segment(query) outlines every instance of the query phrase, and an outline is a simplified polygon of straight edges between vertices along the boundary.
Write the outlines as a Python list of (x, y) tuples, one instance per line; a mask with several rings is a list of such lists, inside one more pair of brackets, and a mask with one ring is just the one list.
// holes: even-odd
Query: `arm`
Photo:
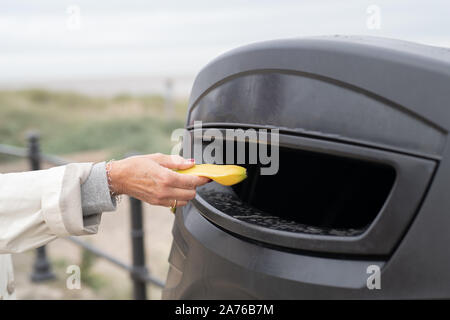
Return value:
[(106, 174), (102, 167), (104, 163), (96, 165), (89, 163), (76, 163), (44, 170), (18, 173), (0, 174), (0, 253), (19, 252), (41, 246), (57, 237), (72, 235), (96, 234), (100, 222), (101, 212), (115, 208), (115, 204), (107, 193), (109, 189), (116, 194), (127, 194), (154, 205), (171, 206), (176, 198), (178, 206), (182, 206), (195, 196), (195, 188), (209, 181), (205, 178), (178, 174), (170, 169), (186, 169), (195, 164), (178, 156), (170, 156), (159, 154), (138, 156), (112, 162), (110, 170), (111, 185), (106, 189), (105, 180)]
[(88, 177), (93, 163), (76, 163), (49, 169), (28, 172), (4, 174), (0, 175), (0, 253), (20, 252), (32, 248), (41, 246), (59, 236), (90, 234), (97, 232), (98, 224), (93, 221), (84, 221), (81, 206), (80, 186)]

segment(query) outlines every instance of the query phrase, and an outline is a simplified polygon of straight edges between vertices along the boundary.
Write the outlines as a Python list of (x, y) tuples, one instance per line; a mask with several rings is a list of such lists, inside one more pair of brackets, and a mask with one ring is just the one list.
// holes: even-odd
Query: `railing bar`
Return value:
[[(22, 157), (26, 157), (28, 156), (28, 152), (27, 148), (25, 148), (13, 146), (8, 145), (0, 144), (0, 154), (4, 154), (13, 156)], [(56, 156), (41, 153), (40, 156), (41, 160), (45, 161), (52, 164), (58, 165), (62, 165), (70, 163), (70, 161), (66, 159)]]
[(3, 154), (21, 157), (27, 157), (28, 153), (27, 155), (28, 150), (25, 148), (17, 147), (8, 145), (0, 144), (0, 153)]
[(151, 275), (148, 275), (142, 279), (145, 281), (151, 283), (158, 287), (163, 288), (165, 287), (165, 283), (161, 280), (156, 278)]
[[(71, 236), (63, 238), (72, 242), (97, 255), (122, 268), (126, 270), (132, 274), (134, 270), (133, 267), (129, 265), (124, 263), (108, 254), (104, 252), (92, 245), (86, 242)], [(143, 276), (138, 273), (136, 276), (147, 282), (153, 283), (155, 285), (159, 287), (164, 287), (164, 282), (150, 275)]]
[(89, 251), (109, 261), (130, 272), (132, 272), (133, 268), (108, 254), (88, 243), (71, 236), (63, 238), (75, 243)]
[(52, 164), (59, 165), (63, 165), (68, 164), (72, 161), (56, 156), (44, 154), (41, 154), (41, 158), (42, 160)]

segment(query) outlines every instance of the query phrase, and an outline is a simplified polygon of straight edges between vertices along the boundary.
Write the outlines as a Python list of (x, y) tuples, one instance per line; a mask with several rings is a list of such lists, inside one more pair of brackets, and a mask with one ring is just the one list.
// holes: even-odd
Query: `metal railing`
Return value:
[[(119, 260), (100, 249), (86, 242), (75, 237), (67, 237), (66, 239), (99, 257), (103, 258), (129, 273), (133, 283), (133, 297), (137, 300), (143, 300), (147, 299), (147, 284), (151, 284), (161, 288), (164, 287), (164, 282), (152, 276), (149, 272), (145, 262), (145, 250), (143, 225), (142, 202), (136, 198), (129, 197), (130, 205), (131, 228), (132, 266)], [(39, 134), (31, 132), (28, 136), (28, 147), (24, 148), (0, 144), (0, 154), (28, 158), (31, 170), (40, 170), (42, 161), (55, 165), (64, 165), (70, 163), (70, 161), (56, 156), (40, 153)], [(55, 278), (51, 265), (48, 259), (45, 246), (36, 249), (36, 255), (31, 276), (32, 282), (39, 282), (49, 280)]]

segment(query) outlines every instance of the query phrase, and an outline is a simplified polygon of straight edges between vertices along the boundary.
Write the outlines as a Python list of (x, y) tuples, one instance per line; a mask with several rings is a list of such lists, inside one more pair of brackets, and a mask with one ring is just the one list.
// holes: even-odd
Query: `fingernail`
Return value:
[(191, 158), (192, 159), (188, 159), (188, 161), (194, 163), (195, 161), (195, 159)]

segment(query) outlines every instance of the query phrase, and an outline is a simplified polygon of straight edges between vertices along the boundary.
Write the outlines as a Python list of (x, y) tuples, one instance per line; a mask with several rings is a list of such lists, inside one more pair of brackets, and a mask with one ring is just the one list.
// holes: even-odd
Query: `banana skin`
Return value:
[(194, 175), (199, 176), (203, 176), (211, 179), (222, 185), (229, 186), (236, 184), (247, 178), (246, 172), (246, 168), (240, 166), (234, 165), (226, 165), (204, 164), (199, 164), (192, 167), (188, 169), (180, 170), (175, 171), (182, 174)]

